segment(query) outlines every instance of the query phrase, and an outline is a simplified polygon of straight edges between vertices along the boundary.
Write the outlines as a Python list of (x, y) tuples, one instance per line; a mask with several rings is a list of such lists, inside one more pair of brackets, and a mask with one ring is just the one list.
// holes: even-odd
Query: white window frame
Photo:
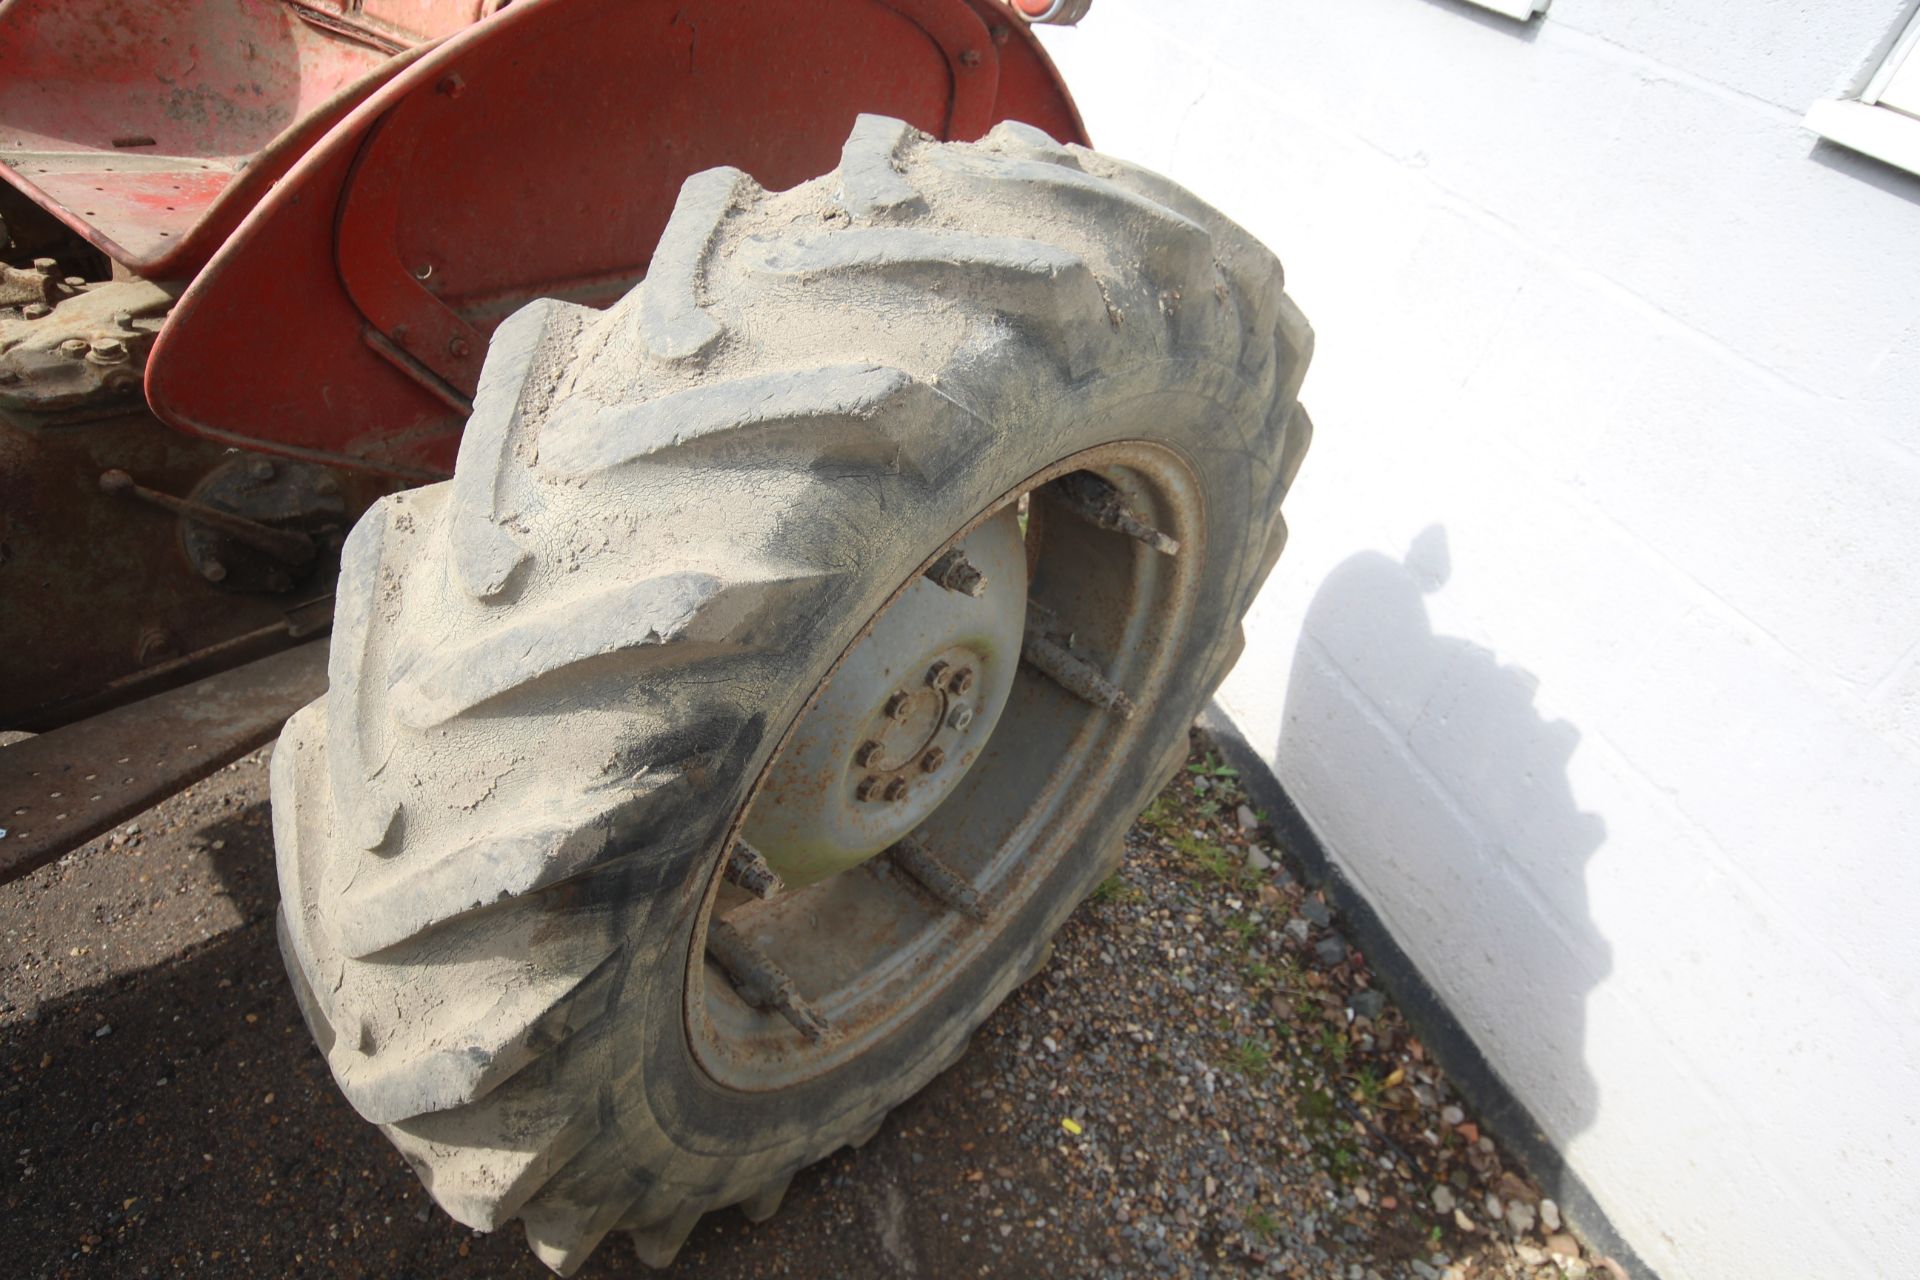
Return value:
[(1815, 102), (1802, 124), (1830, 141), (1920, 175), (1920, 114), (1912, 113), (1912, 102), (1904, 102), (1905, 109), (1882, 102), (1882, 97), (1898, 74), (1902, 76), (1902, 89), (1920, 72), (1920, 7), (1909, 13), (1906, 23), (1856, 97)]
[(1534, 15), (1546, 11), (1551, 0), (1468, 0), (1468, 2), (1510, 18), (1525, 22)]

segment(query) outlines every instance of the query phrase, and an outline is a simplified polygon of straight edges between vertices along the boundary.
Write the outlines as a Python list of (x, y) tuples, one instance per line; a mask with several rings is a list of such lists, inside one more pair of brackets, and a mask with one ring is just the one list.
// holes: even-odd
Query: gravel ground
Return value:
[[(732, 1210), (707, 1216), (668, 1275), (712, 1277), (1269, 1275), (1363, 1280), (1624, 1275), (1610, 1261), (1585, 1254), (1529, 1180), (1464, 1111), (1319, 897), (1300, 885), (1225, 771), (1198, 741), (1190, 765), (1133, 828), (1126, 865), (1068, 923), (1050, 964), (992, 1016), (961, 1063), (892, 1115), (875, 1140), (802, 1173), (775, 1220), (753, 1227)], [(543, 1275), (514, 1230), (479, 1236), (434, 1210), (401, 1158), (339, 1099), (298, 1018), (273, 943), (274, 887), (263, 750), (1, 893), (6, 946), (0, 957), (0, 1238), (14, 1272), (39, 1276), (157, 1274)], [(610, 1240), (581, 1274), (631, 1274), (632, 1253)]]

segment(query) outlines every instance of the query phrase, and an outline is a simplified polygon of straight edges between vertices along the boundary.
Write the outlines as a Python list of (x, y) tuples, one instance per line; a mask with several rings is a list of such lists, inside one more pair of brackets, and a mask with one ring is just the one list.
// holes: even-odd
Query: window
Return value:
[(1805, 118), (1805, 125), (1829, 140), (1913, 172), (1920, 173), (1920, 12), (1915, 13), (1857, 98), (1816, 102)]

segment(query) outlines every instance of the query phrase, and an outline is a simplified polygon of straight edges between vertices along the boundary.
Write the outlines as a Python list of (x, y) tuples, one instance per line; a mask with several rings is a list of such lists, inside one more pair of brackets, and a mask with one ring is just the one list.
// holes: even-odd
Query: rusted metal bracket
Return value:
[(761, 900), (771, 900), (784, 891), (784, 883), (760, 852), (743, 840), (736, 840), (723, 869), (723, 876), (730, 883)]
[(1021, 656), (1023, 661), (1075, 696), (1099, 708), (1110, 711), (1125, 719), (1132, 718), (1135, 707), (1128, 694), (1096, 668), (1058, 643), (1029, 617)]
[(913, 836), (906, 836), (888, 848), (887, 855), (890, 861), (938, 902), (977, 921), (985, 921), (989, 914), (977, 889)]
[(317, 553), (313, 539), (299, 530), (274, 528), (240, 515), (139, 485), (127, 471), (111, 468), (99, 477), (101, 491), (112, 494), (124, 493), (213, 528), (288, 565), (302, 565), (311, 561)]
[(1177, 555), (1180, 545), (1177, 540), (1146, 523), (1126, 506), (1119, 490), (1109, 482), (1088, 472), (1075, 472), (1055, 482), (1053, 490), (1068, 512), (1100, 528), (1119, 532), (1144, 544), (1164, 555)]
[(734, 926), (723, 920), (713, 920), (709, 925), (706, 946), (707, 954), (725, 971), (743, 1000), (756, 1009), (776, 1011), (809, 1040), (820, 1041), (832, 1034), (830, 1024), (799, 995), (790, 977)]
[(318, 640), (0, 749), (0, 883), (31, 872), (274, 738), (289, 715), (325, 692), (327, 641)]

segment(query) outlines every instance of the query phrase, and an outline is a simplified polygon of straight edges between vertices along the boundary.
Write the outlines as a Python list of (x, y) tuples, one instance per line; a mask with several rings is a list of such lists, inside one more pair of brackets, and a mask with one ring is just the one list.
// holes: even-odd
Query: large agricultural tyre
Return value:
[(975, 1026), (1037, 966), (1068, 912), (1116, 866), (1126, 825), (1183, 759), (1188, 726), (1239, 651), (1239, 622), (1285, 538), (1279, 507), (1310, 435), (1295, 398), (1311, 343), (1270, 252), (1169, 181), (1011, 123), (976, 144), (938, 144), (894, 120), (862, 117), (834, 174), (777, 194), (726, 168), (689, 178), (644, 283), (606, 313), (550, 301), (523, 308), (495, 334), (453, 481), (384, 499), (352, 532), (341, 577), (329, 693), (289, 722), (272, 763), (283, 948), (308, 1021), (345, 1096), (392, 1139), (452, 1217), (482, 1229), (519, 1217), (538, 1256), (566, 1274), (612, 1230), (631, 1232), (644, 1261), (664, 1265), (703, 1211), (739, 1203), (755, 1220), (773, 1211), (794, 1171), (874, 1132), (886, 1113), (958, 1057)]

